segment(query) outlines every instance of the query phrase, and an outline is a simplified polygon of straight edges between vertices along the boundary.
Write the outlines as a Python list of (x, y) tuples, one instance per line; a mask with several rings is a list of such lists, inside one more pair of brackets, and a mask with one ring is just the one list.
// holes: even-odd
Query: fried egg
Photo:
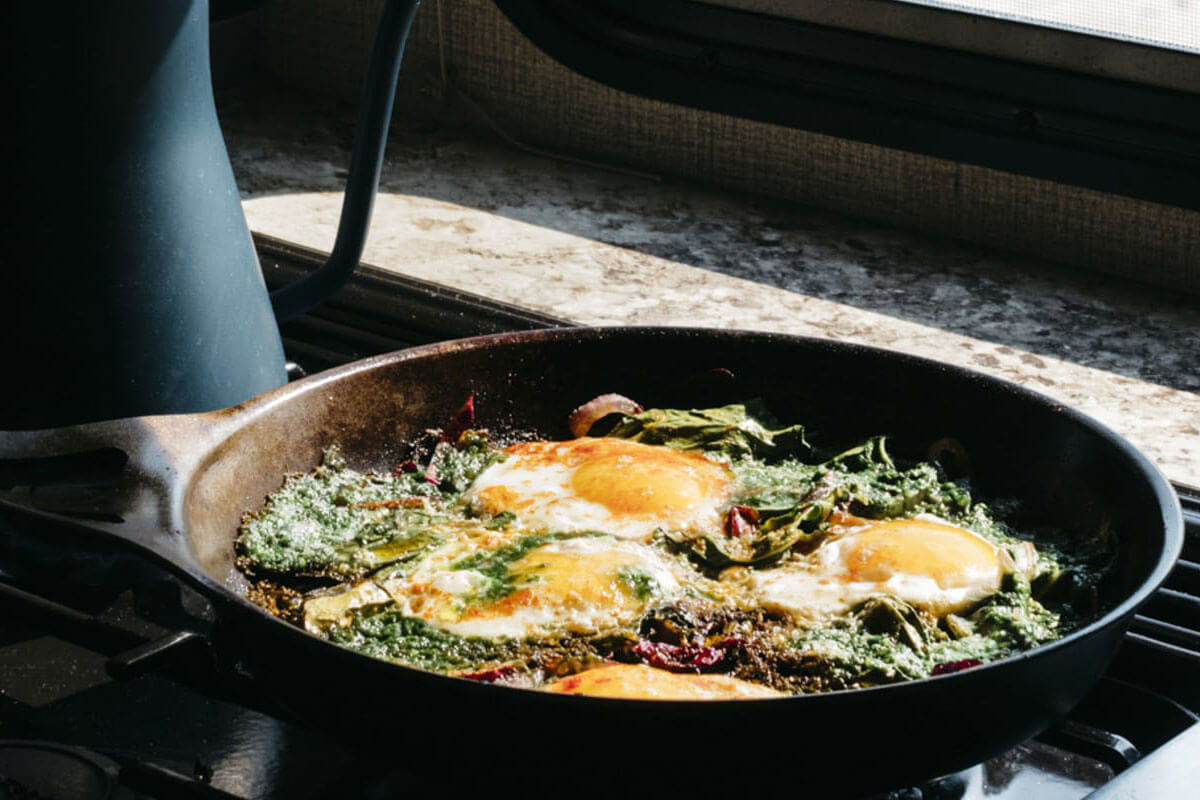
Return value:
[(483, 470), (463, 496), (478, 515), (515, 514), (521, 528), (559, 532), (599, 531), (627, 539), (647, 540), (658, 530), (699, 534), (720, 532), (722, 506), (727, 506), (735, 481), (728, 467), (701, 454), (619, 439), (584, 438), (563, 442), (532, 442), (513, 445), (505, 450), (506, 459)]
[(966, 609), (998, 591), (1004, 574), (1012, 569), (1011, 557), (1004, 551), (977, 534), (944, 521), (925, 518), (874, 522), (833, 535), (810, 554), (780, 567), (754, 572), (746, 578), (747, 588), (763, 606), (809, 621), (844, 613), (873, 595), (893, 595), (937, 617)]
[(525, 638), (558, 633), (589, 634), (636, 623), (650, 603), (678, 597), (705, 580), (687, 564), (647, 545), (606, 536), (589, 535), (548, 540), (544, 537), (510, 536), (501, 544), (474, 548), (463, 542), (447, 545), (429, 556), (404, 575), (379, 581), (380, 586), (406, 615), (421, 618), (437, 629), (458, 635), (491, 638)]
[(546, 687), (548, 692), (598, 697), (667, 700), (699, 700), (744, 699), (780, 696), (781, 693), (764, 686), (722, 675), (677, 674), (643, 665), (613, 664), (585, 671), (559, 680)]

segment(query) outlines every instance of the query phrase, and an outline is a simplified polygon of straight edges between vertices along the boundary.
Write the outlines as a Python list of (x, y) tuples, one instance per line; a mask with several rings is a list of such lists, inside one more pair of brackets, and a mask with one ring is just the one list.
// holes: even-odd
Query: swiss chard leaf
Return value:
[(839, 454), (822, 465), (827, 471), (824, 480), (830, 491), (842, 501), (848, 502), (852, 511), (861, 516), (878, 519), (908, 517), (918, 513), (931, 513), (952, 520), (967, 512), (972, 503), (968, 491), (955, 483), (942, 481), (935, 468), (928, 464), (919, 464), (909, 469), (898, 469), (887, 451), (885, 436), (871, 438), (861, 445)]
[(690, 538), (677, 534), (668, 534), (668, 538), (708, 566), (717, 570), (732, 566), (759, 565), (777, 558), (797, 545), (813, 541), (822, 535), (823, 524), (833, 509), (829, 501), (814, 501), (800, 504), (782, 513), (766, 517), (751, 531), (738, 536), (720, 535)]
[[(811, 450), (804, 438), (804, 428), (800, 424), (769, 429), (765, 408), (759, 402), (706, 409), (649, 409), (638, 414), (626, 416), (606, 435), (650, 444), (663, 445), (681, 450), (698, 450), (724, 454), (732, 458), (752, 457), (777, 458)], [(759, 419), (767, 419), (767, 425)]]

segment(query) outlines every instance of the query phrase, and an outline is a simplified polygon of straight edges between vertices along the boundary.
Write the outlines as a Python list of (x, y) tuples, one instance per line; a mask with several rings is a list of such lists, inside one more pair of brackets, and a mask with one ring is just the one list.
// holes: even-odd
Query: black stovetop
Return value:
[[(234, 664), (216, 665), (202, 643), (179, 632), (207, 625), (205, 602), (160, 569), (135, 554), (95, 548), (85, 537), (64, 542), (59, 556), (49, 558), (31, 539), (58, 535), (0, 515), (0, 798), (84, 797), (145, 798), (254, 798), (393, 797), (444, 792), (441, 776), (429, 776), (398, 754), (355, 748), (362, 736), (315, 730), (294, 721), (284, 709), (271, 706)], [(1134, 798), (1190, 796), (1200, 775), (1200, 497), (1181, 494), (1189, 529), (1184, 556), (1165, 586), (1138, 616), (1109, 672), (1065, 722), (994, 760), (932, 784), (888, 793), (894, 800)], [(310, 371), (389, 349), (456, 336), (553, 324), (555, 320), (473, 296), (367, 269), (331, 306), (284, 328), (287, 354)], [(286, 280), (320, 260), (320, 256), (267, 240), (258, 241), (269, 281)]]

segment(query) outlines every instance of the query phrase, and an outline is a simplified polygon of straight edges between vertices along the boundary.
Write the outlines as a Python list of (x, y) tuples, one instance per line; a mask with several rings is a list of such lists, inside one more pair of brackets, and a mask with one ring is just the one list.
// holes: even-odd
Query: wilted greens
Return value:
[(755, 403), (760, 413), (755, 417), (744, 403), (709, 409), (649, 409), (634, 415), (626, 416), (606, 435), (649, 444), (662, 445), (681, 450), (697, 450), (734, 457), (776, 458), (791, 454), (808, 452), (810, 448), (804, 438), (804, 427), (798, 424), (768, 428), (765, 422), (766, 412), (760, 403)]
[[(523, 638), (454, 634), (435, 617), (422, 617), (398, 594), (407, 576), (445, 548), (470, 536), (487, 543), (446, 561), (446, 584), (461, 587), (449, 612), (529, 602), (525, 589), (543, 579), (536, 570), (514, 576), (512, 564), (551, 543), (585, 535), (611, 540), (603, 530), (570, 533), (527, 527), (518, 509), (482, 515), (463, 497), (479, 474), (506, 456), (486, 431), (473, 429), (474, 405), (469, 399), (448, 428), (411, 444), (412, 458), (383, 473), (352, 470), (334, 446), (311, 473), (289, 476), (261, 509), (245, 516), (237, 540), (237, 562), (254, 584), (251, 596), (275, 612), (286, 606), (298, 621), (306, 608), (324, 610), (310, 629), (339, 645), (406, 665), (489, 681), (536, 686), (604, 662), (632, 662), (672, 671), (721, 673), (793, 693), (847, 689), (963, 670), (1053, 641), (1098, 613), (1098, 587), (1116, 554), (1111, 530), (1064, 531), (1031, 524), (1015, 500), (978, 501), (967, 479), (950, 480), (935, 464), (903, 460), (889, 452), (887, 438), (875, 435), (841, 451), (813, 449), (801, 425), (778, 422), (760, 400), (705, 409), (650, 409), (620, 417), (606, 436), (703, 454), (727, 470), (733, 490), (721, 500), (720, 524), (700, 531), (663, 526), (644, 542), (693, 578), (680, 584), (635, 564), (618, 563), (612, 596), (643, 609), (637, 622), (582, 634), (557, 632)], [(969, 530), (986, 540), (1004, 576), (986, 595), (937, 613), (882, 581), (879, 590), (841, 611), (807, 617), (756, 597), (756, 578), (804, 568), (841, 538), (885, 521), (915, 518)], [(585, 576), (565, 582), (576, 607), (588, 596)], [(845, 572), (837, 580), (868, 580)]]

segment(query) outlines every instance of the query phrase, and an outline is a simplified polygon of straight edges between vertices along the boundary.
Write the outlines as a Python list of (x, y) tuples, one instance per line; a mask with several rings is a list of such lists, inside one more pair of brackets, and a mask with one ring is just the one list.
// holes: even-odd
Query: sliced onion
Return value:
[(568, 416), (568, 425), (571, 432), (576, 438), (586, 436), (595, 422), (610, 414), (617, 413), (630, 415), (639, 413), (644, 410), (639, 404), (628, 398), (618, 394), (612, 393), (598, 396), (577, 408)]

